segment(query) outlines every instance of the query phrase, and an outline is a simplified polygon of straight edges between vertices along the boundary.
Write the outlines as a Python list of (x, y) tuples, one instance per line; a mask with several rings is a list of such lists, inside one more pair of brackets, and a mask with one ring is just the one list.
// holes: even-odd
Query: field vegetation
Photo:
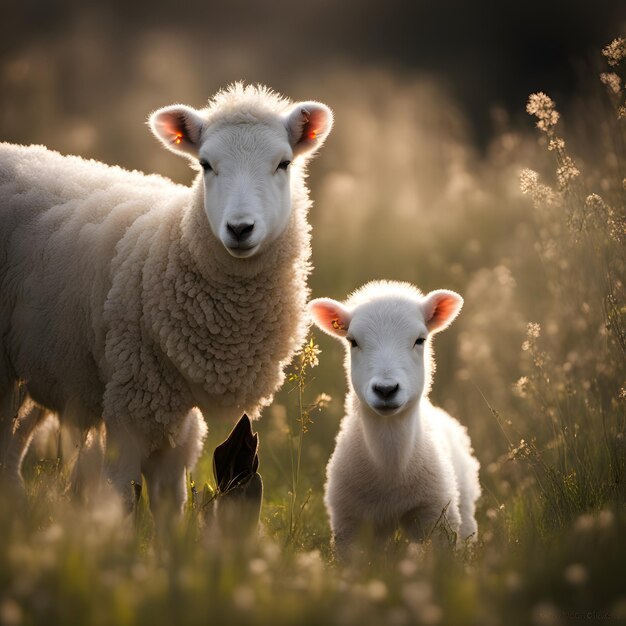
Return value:
[[(411, 546), (400, 536), (384, 553), (374, 547), (348, 568), (334, 562), (323, 500), (324, 471), (342, 413), (345, 385), (340, 348), (330, 339), (315, 335), (292, 365), (289, 381), (255, 427), (260, 435), (260, 469), (266, 487), (257, 542), (235, 532), (216, 541), (204, 523), (209, 486), (213, 486), (212, 451), (233, 426), (209, 421), (210, 433), (204, 456), (189, 483), (190, 503), (182, 522), (156, 533), (144, 498), (130, 520), (94, 494), (89, 507), (73, 502), (66, 491), (73, 450), (66, 447), (59, 461), (57, 437), (40, 438), (26, 461), (27, 496), (23, 501), (0, 493), (0, 626), (71, 624), (134, 626), (169, 624), (347, 624), (403, 626), (408, 624), (561, 625), (580, 623), (626, 623), (626, 145), (626, 112), (623, 85), (626, 39), (618, 37), (603, 50), (601, 75), (590, 71), (588, 88), (564, 116), (545, 92), (529, 95), (526, 119), (510, 121), (503, 111), (494, 111), (495, 139), (480, 153), (469, 137), (462, 113), (439, 85), (379, 71), (359, 76), (339, 70), (315, 88), (314, 97), (334, 107), (337, 125), (322, 155), (312, 164), (314, 269), (312, 295), (340, 298), (370, 279), (383, 278), (412, 281), (423, 289), (450, 288), (464, 295), (466, 305), (454, 325), (434, 342), (438, 365), (431, 397), (468, 427), (481, 468), (483, 494), (478, 510), (479, 541), (458, 551), (428, 544)], [(54, 148), (107, 154), (106, 141), (84, 124), (71, 136), (50, 138)], [(142, 166), (188, 181), (191, 174), (161, 154)], [(294, 85), (289, 95), (311, 97), (311, 85)], [(140, 166), (138, 154), (130, 152), (129, 163)]]

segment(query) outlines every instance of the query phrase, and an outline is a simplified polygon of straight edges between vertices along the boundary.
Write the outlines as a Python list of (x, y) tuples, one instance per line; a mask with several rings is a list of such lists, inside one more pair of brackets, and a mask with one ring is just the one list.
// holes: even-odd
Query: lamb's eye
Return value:
[(286, 171), (291, 163), (292, 162), (288, 160), (284, 160), (280, 162), (277, 169), (281, 169)]
[(358, 343), (357, 342), (354, 338), (348, 337), (347, 338), (352, 348), (354, 348), (358, 347)]
[(425, 341), (425, 338), (421, 337), (417, 339), (415, 343), (416, 346), (421, 345), (423, 345)]
[(211, 165), (207, 160), (203, 159), (202, 158), (199, 162), (201, 167), (202, 167), (205, 172), (212, 171), (213, 171), (213, 169)]

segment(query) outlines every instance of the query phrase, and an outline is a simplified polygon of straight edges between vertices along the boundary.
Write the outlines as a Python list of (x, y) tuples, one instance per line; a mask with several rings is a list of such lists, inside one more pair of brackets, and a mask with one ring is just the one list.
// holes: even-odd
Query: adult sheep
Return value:
[(184, 464), (196, 454), (174, 454), (179, 441), (187, 442), (189, 431), (204, 435), (193, 408), (198, 406), (206, 416), (236, 418), (244, 412), (256, 417), (283, 381), (283, 369), (303, 340), (307, 326), (304, 317), (310, 254), (309, 199), (304, 177), (307, 160), (325, 140), (332, 126), (332, 112), (317, 101), (293, 104), (266, 88), (235, 84), (216, 94), (202, 111), (178, 104), (155, 111), (149, 120), (152, 131), (165, 147), (189, 159), (198, 172), (191, 187), (174, 184), (168, 179), (59, 154), (40, 146), (0, 145), (0, 420), (11, 420), (21, 384), (36, 403), (80, 424), (86, 430), (104, 420), (107, 432), (108, 477), (129, 505), (132, 499), (130, 484), (141, 480), (142, 471), (156, 499), (167, 492), (179, 509), (185, 503)]

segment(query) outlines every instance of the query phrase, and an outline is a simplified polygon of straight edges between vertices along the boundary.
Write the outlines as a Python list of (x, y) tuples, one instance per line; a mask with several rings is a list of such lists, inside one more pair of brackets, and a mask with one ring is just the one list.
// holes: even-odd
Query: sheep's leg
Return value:
[(25, 488), (24, 482), (21, 472), (22, 463), (27, 452), (35, 430), (44, 421), (48, 418), (48, 414), (46, 410), (36, 405), (32, 401), (25, 404), (20, 411), (15, 429), (10, 440), (6, 450), (4, 465), (8, 480), (14, 485), (22, 489)]
[(70, 490), (73, 496), (84, 502), (88, 501), (88, 496), (97, 492), (99, 488), (104, 464), (104, 453), (105, 449), (104, 442), (105, 433), (104, 424), (103, 423), (91, 429), (86, 433), (81, 430), (78, 454), (72, 473), (70, 484)]
[(152, 454), (143, 465), (143, 472), (146, 480), (151, 509), (157, 525), (161, 525), (164, 520), (174, 515), (178, 516), (182, 514), (187, 500), (186, 475), (186, 458), (184, 446), (171, 447), (167, 447)]
[(125, 512), (130, 513), (135, 505), (141, 482), (141, 462), (142, 454), (136, 438), (129, 427), (117, 419), (107, 421), (106, 426), (107, 446), (105, 461), (105, 472), (107, 479), (121, 497)]
[(16, 381), (9, 379), (4, 370), (2, 363), (2, 355), (0, 355), (0, 466), (5, 466), (5, 458), (12, 440), (15, 421), (20, 407), (24, 400), (24, 393)]

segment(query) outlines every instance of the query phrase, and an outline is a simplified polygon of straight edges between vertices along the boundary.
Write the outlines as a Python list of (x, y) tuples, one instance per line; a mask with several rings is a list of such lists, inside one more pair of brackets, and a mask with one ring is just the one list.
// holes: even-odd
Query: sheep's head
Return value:
[(310, 157), (322, 144), (332, 128), (332, 113), (328, 107), (318, 102), (303, 102), (291, 106), (268, 90), (236, 85), (216, 96), (208, 108), (199, 111), (183, 105), (174, 105), (157, 110), (149, 119), (152, 130), (168, 149), (186, 156), (202, 169), (205, 212), (212, 230), (232, 256), (239, 258), (250, 257), (264, 250), (285, 231), (290, 219), (292, 207), (291, 169)]
[(403, 413), (416, 405), (429, 385), (431, 359), (429, 341), (431, 335), (442, 330), (452, 322), (462, 307), (463, 299), (455, 292), (444, 290), (433, 291), (424, 296), (415, 287), (402, 283), (369, 283), (357, 292), (344, 304), (325, 298), (310, 301), (308, 308), (313, 320), (321, 329), (345, 342), (347, 351), (346, 364), (354, 391), (363, 405), (380, 416), (389, 416)]

